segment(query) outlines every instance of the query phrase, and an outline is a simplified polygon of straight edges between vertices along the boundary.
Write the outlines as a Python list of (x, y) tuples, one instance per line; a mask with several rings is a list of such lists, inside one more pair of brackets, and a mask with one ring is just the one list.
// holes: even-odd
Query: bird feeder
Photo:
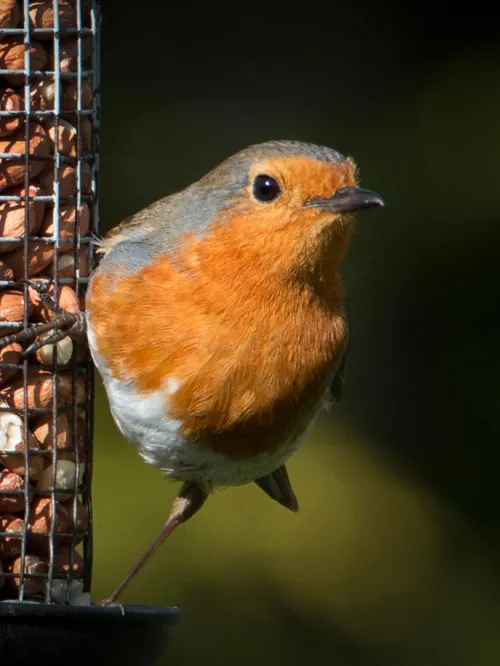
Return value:
[(92, 507), (91, 503), (94, 370), (84, 335), (57, 340), (49, 325), (60, 311), (83, 311), (85, 288), (95, 261), (91, 237), (98, 232), (99, 132), (99, 8), (96, 0), (0, 0), (0, 337), (43, 323), (36, 341), (14, 343), (0, 349), (0, 656), (5, 665), (89, 663), (140, 665), (156, 664), (166, 645), (170, 628), (179, 617), (175, 608), (135, 606), (98, 606), (90, 598), (92, 567)]

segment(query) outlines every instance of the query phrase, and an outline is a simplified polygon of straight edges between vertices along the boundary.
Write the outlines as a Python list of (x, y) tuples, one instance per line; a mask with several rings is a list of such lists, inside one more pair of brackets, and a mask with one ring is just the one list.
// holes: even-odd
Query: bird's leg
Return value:
[(26, 283), (38, 293), (43, 304), (47, 309), (54, 313), (54, 317), (51, 321), (33, 325), (15, 333), (0, 337), (0, 349), (10, 344), (31, 341), (38, 337), (42, 333), (54, 331), (54, 336), (43, 341), (40, 340), (30, 346), (24, 351), (23, 356), (25, 356), (48, 344), (54, 344), (58, 341), (66, 337), (70, 336), (76, 339), (81, 338), (86, 330), (86, 321), (84, 312), (69, 312), (60, 307), (48, 293), (45, 286), (35, 281), (27, 279), (21, 281), (22, 284)]
[[(57, 316), (50, 322), (43, 324), (39, 327), (31, 327), (19, 333), (23, 333), (36, 328), (36, 335), (24, 339), (32, 339), (42, 332), (52, 331), (52, 334), (43, 340), (39, 340), (27, 347), (23, 354), (24, 357), (36, 351), (42, 347), (48, 345), (53, 345), (67, 337), (72, 337), (77, 343), (86, 331), (86, 321), (84, 312), (70, 312), (62, 310), (63, 314)], [(3, 340), (0, 338), (0, 349), (3, 345)]]
[(151, 555), (159, 548), (168, 536), (170, 536), (177, 526), (185, 522), (195, 514), (202, 506), (208, 497), (208, 493), (196, 483), (185, 482), (181, 488), (177, 496), (174, 500), (167, 520), (164, 526), (154, 541), (132, 567), (119, 584), (107, 598), (98, 603), (101, 605), (107, 605), (114, 604), (123, 591), (132, 579), (142, 568)]
[[(49, 322), (35, 324), (15, 333), (0, 337), (0, 349), (15, 342), (19, 343), (33, 340), (42, 333), (57, 330), (64, 330), (65, 336), (82, 334), (86, 326), (84, 313), (80, 312), (76, 313), (63, 310), (63, 314), (57, 315)], [(40, 347), (49, 344), (45, 341), (41, 341)], [(30, 349), (30, 353), (36, 349)]]

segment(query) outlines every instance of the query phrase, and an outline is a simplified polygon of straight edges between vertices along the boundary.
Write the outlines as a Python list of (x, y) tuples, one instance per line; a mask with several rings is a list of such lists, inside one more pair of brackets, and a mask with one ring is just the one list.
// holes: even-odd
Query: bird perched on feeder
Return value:
[(193, 516), (214, 489), (255, 482), (270, 497), (294, 512), (299, 507), (284, 463), (295, 452), (320, 409), (341, 396), (349, 334), (344, 292), (339, 270), (353, 227), (353, 214), (360, 209), (384, 205), (380, 195), (359, 187), (355, 163), (332, 149), (296, 141), (272, 141), (250, 147), (232, 156), (187, 189), (157, 201), (124, 222), (98, 243), (102, 258), (89, 283), (86, 299), (87, 336), (94, 361), (102, 377), (116, 424), (145, 460), (182, 484), (165, 525), (156, 539), (106, 601), (113, 603), (152, 553), (177, 526)]

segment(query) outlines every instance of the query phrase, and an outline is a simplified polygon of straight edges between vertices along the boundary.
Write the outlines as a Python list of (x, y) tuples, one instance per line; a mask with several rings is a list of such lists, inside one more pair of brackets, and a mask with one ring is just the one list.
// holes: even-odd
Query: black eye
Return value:
[(261, 202), (270, 202), (276, 199), (280, 195), (281, 191), (279, 184), (275, 179), (267, 175), (262, 174), (255, 177), (253, 188), (253, 194), (256, 199)]

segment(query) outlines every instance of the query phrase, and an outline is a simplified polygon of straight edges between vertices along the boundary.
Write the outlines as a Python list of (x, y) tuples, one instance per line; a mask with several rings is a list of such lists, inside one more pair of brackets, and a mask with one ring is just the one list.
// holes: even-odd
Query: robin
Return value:
[(353, 229), (353, 214), (360, 209), (384, 205), (381, 196), (359, 186), (355, 161), (329, 148), (301, 142), (273, 141), (254, 145), (234, 155), (186, 189), (159, 200), (123, 222), (98, 243), (101, 260), (89, 282), (86, 299), (86, 331), (93, 360), (102, 377), (115, 422), (125, 438), (135, 445), (143, 459), (182, 484), (165, 524), (155, 540), (105, 602), (114, 603), (132, 578), (177, 526), (194, 516), (214, 489), (256, 483), (268, 496), (293, 512), (299, 509), (285, 463), (298, 448), (320, 409), (340, 399), (344, 379), (349, 331), (346, 300), (339, 270)]

